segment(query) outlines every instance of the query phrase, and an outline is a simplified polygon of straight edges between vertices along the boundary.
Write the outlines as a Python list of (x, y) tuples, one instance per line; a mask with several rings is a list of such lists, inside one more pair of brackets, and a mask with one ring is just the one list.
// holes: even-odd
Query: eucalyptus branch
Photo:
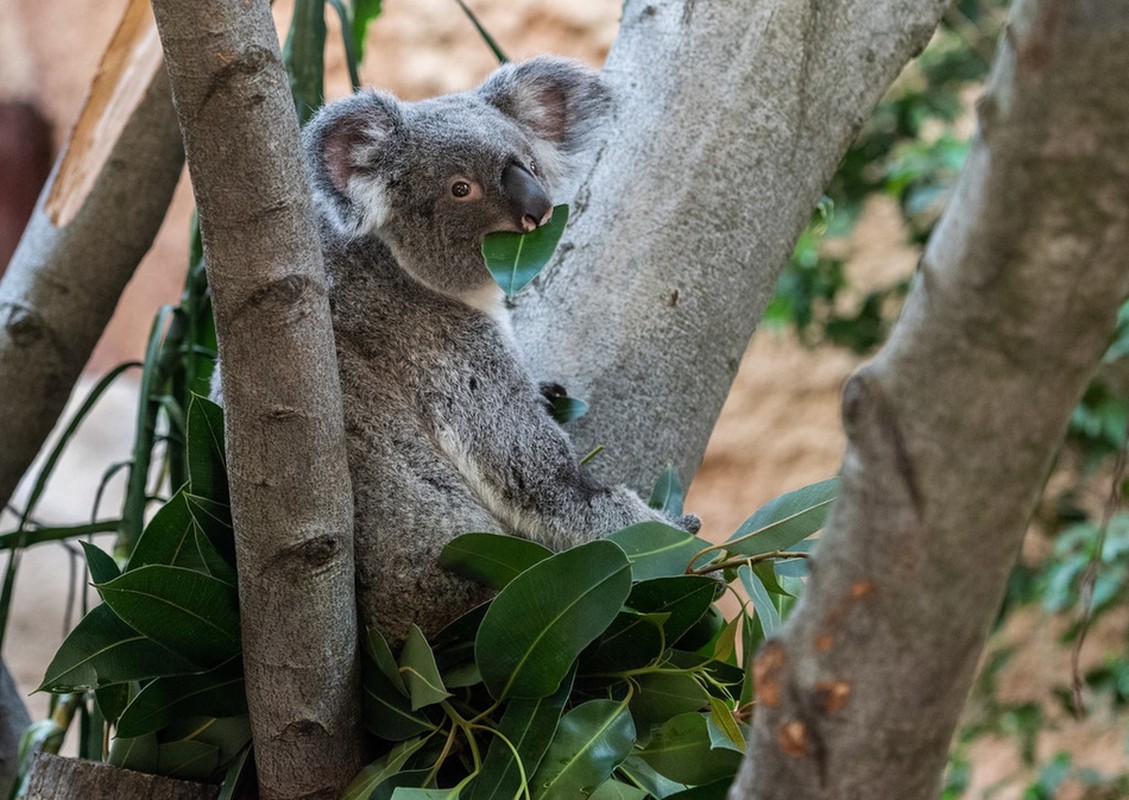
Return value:
[[(809, 557), (810, 553), (799, 551), (791, 551), (775, 550), (768, 552), (751, 556), (741, 556), (710, 563), (702, 567), (688, 569), (689, 574), (705, 575), (731, 568), (735, 568), (744, 565), (752, 566), (763, 561), (800, 558), (805, 559)], [(693, 560), (697, 560), (701, 553), (695, 555)]]

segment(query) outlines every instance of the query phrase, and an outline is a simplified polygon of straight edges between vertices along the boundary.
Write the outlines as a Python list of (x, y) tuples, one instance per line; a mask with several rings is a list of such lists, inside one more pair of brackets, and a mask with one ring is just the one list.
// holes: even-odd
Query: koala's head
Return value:
[(561, 57), (542, 57), (497, 69), (477, 90), (404, 104), (388, 94), (366, 91), (328, 105), (307, 126), (303, 137), (317, 204), (341, 232), (351, 237), (375, 234), (387, 243), (402, 266), (417, 279), (439, 291), (456, 294), (475, 290), (490, 280), (479, 253), (484, 235), (499, 231), (528, 231), (547, 221), (552, 211), (552, 196), (610, 107), (610, 94), (594, 71)]

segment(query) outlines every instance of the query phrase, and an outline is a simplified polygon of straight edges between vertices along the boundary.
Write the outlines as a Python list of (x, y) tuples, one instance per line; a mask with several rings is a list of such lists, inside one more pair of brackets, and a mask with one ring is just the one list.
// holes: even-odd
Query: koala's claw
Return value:
[(561, 384), (553, 382), (541, 382), (538, 388), (543, 398), (551, 404), (555, 400), (568, 396), (567, 391)]
[(697, 535), (701, 528), (701, 520), (696, 514), (685, 514), (673, 520), (677, 526), (692, 534)]

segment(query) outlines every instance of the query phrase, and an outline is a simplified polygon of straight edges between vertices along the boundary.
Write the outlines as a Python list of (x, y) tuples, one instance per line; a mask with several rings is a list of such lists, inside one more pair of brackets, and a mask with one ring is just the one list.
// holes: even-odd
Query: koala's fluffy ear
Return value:
[(568, 160), (585, 149), (591, 137), (610, 113), (612, 102), (610, 91), (597, 72), (573, 60), (552, 56), (542, 56), (521, 63), (504, 65), (489, 76), (477, 91), (486, 101), (521, 124), (541, 142), (540, 152), (536, 154), (543, 170), (552, 177), (559, 177), (569, 171)]
[(367, 90), (327, 106), (310, 120), (303, 132), (303, 145), (317, 201), (330, 211), (330, 217), (341, 231), (351, 236), (370, 232), (383, 225), (389, 210), (386, 188), (400, 139), (399, 134), (403, 121), (399, 100), (389, 95)]

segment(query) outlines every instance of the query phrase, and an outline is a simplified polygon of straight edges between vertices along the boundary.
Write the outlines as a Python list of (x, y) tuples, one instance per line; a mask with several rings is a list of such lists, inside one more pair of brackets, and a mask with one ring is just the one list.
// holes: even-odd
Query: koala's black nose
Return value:
[(532, 174), (520, 166), (512, 164), (506, 167), (502, 174), (502, 189), (513, 213), (515, 223), (520, 230), (531, 231), (548, 221), (552, 215), (552, 203), (540, 184)]

